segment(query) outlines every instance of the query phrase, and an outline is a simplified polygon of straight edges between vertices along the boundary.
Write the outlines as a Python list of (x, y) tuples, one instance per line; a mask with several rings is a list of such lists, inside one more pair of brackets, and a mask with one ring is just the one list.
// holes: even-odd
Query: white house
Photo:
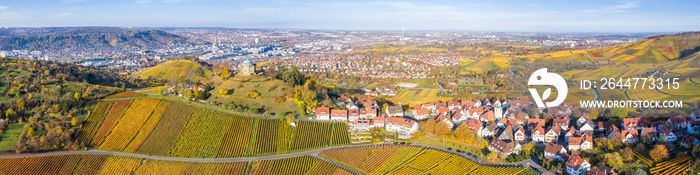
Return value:
[(700, 133), (700, 121), (696, 121), (692, 122), (688, 125), (687, 130), (688, 133), (696, 134)]
[(544, 150), (544, 157), (549, 158), (557, 159), (561, 160), (562, 159), (561, 154), (565, 154), (567, 151), (563, 146), (556, 144), (552, 143), (548, 143)]
[(567, 173), (571, 175), (585, 175), (588, 170), (590, 170), (591, 165), (584, 159), (578, 155), (576, 155), (569, 158), (566, 163), (567, 167)]
[(386, 130), (390, 132), (394, 132), (395, 131), (400, 132), (402, 131), (412, 133), (416, 132), (418, 129), (418, 124), (416, 121), (409, 119), (397, 117), (390, 117), (386, 119)]
[(544, 142), (545, 134), (545, 129), (541, 127), (536, 127), (531, 130), (531, 138), (533, 142)]

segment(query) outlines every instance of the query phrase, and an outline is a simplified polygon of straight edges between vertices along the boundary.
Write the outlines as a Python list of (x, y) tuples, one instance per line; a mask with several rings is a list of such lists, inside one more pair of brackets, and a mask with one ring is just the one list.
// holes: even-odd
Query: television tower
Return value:
[(405, 36), (405, 27), (403, 27), (402, 30), (401, 40), (403, 40)]

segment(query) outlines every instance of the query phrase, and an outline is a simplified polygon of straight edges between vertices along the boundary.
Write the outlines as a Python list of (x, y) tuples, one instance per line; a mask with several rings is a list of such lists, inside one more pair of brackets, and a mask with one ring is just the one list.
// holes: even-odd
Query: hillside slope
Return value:
[(142, 47), (147, 48), (157, 46), (163, 46), (178, 43), (189, 43), (188, 39), (183, 37), (158, 30), (135, 30), (115, 28), (81, 28), (77, 29), (50, 33), (49, 34), (0, 36), (0, 50), (52, 50), (70, 48), (113, 48)]
[(95, 148), (155, 155), (181, 157), (239, 157), (265, 155), (337, 145), (349, 144), (347, 126), (343, 123), (296, 121), (296, 127), (289, 126), (283, 120), (245, 117), (199, 108), (181, 103), (158, 99), (146, 98), (106, 100), (99, 102), (96, 108), (91, 112), (79, 133), (78, 141)]
[(608, 60), (619, 63), (632, 64), (639, 64), (652, 63), (656, 64), (663, 63), (673, 60), (684, 59), (700, 51), (700, 33), (696, 32), (688, 32), (670, 35), (661, 35), (652, 37), (632, 43), (593, 49), (583, 50), (579, 50), (563, 51), (545, 54), (537, 54), (522, 56), (518, 56), (524, 58), (542, 58), (563, 59), (592, 60), (596, 61), (601, 60)]
[[(194, 80), (198, 77), (211, 77), (211, 70), (207, 69), (203, 67), (199, 64), (189, 60), (179, 59), (167, 61), (145, 70), (132, 74), (133, 77), (138, 78), (145, 78), (149, 77), (160, 79), (164, 79), (168, 80), (174, 78), (182, 78), (188, 80)], [(201, 68), (201, 72), (197, 71)]]

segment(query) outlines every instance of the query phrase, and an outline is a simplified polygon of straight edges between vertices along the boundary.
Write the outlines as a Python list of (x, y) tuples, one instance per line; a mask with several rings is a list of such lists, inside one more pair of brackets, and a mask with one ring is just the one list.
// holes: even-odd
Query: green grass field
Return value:
[(444, 101), (449, 100), (452, 98), (444, 97), (438, 97), (439, 90), (417, 89), (411, 89), (407, 90), (403, 90), (398, 92), (396, 96), (386, 96), (385, 98), (395, 104), (399, 103), (399, 101), (403, 105), (409, 105), (414, 106), (412, 105), (427, 103), (437, 101)]
[(12, 148), (16, 145), (18, 140), (24, 129), (24, 127), (26, 123), (20, 122), (19, 123), (15, 123), (9, 124), (8, 128), (5, 131), (0, 138), (0, 152), (4, 152), (12, 150)]

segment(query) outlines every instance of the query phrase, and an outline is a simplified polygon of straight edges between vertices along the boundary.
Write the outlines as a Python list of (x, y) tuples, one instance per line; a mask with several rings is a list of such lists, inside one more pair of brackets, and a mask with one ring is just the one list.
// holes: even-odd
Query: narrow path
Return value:
[[(333, 149), (357, 147), (360, 146), (368, 146), (366, 145), (357, 145), (353, 146), (333, 147), (315, 150), (285, 154), (255, 157), (231, 158), (191, 158), (171, 157), (137, 154), (131, 153), (107, 151), (90, 149), (86, 151), (64, 151), (26, 154), (14, 154), (0, 155), (0, 158), (30, 157), (37, 156), (63, 155), (70, 154), (90, 154), (107, 155), (124, 156), (145, 159), (168, 161), (197, 162), (205, 163), (208, 162), (239, 162), (256, 161), (288, 158), (302, 156), (312, 156), (318, 158), (318, 154), (324, 151)], [(505, 164), (494, 164), (483, 161), (475, 157), (467, 155), (463, 153), (459, 153), (453, 150), (449, 150), (442, 148), (424, 145), (408, 145), (408, 147), (418, 147), (442, 151), (465, 158), (481, 165), (495, 167), (525, 167), (535, 169), (546, 174), (552, 173), (530, 159), (528, 160), (515, 163)], [(321, 159), (345, 169), (357, 175), (358, 173), (347, 167), (339, 165), (325, 159)], [(378, 146), (382, 144), (374, 144)]]

